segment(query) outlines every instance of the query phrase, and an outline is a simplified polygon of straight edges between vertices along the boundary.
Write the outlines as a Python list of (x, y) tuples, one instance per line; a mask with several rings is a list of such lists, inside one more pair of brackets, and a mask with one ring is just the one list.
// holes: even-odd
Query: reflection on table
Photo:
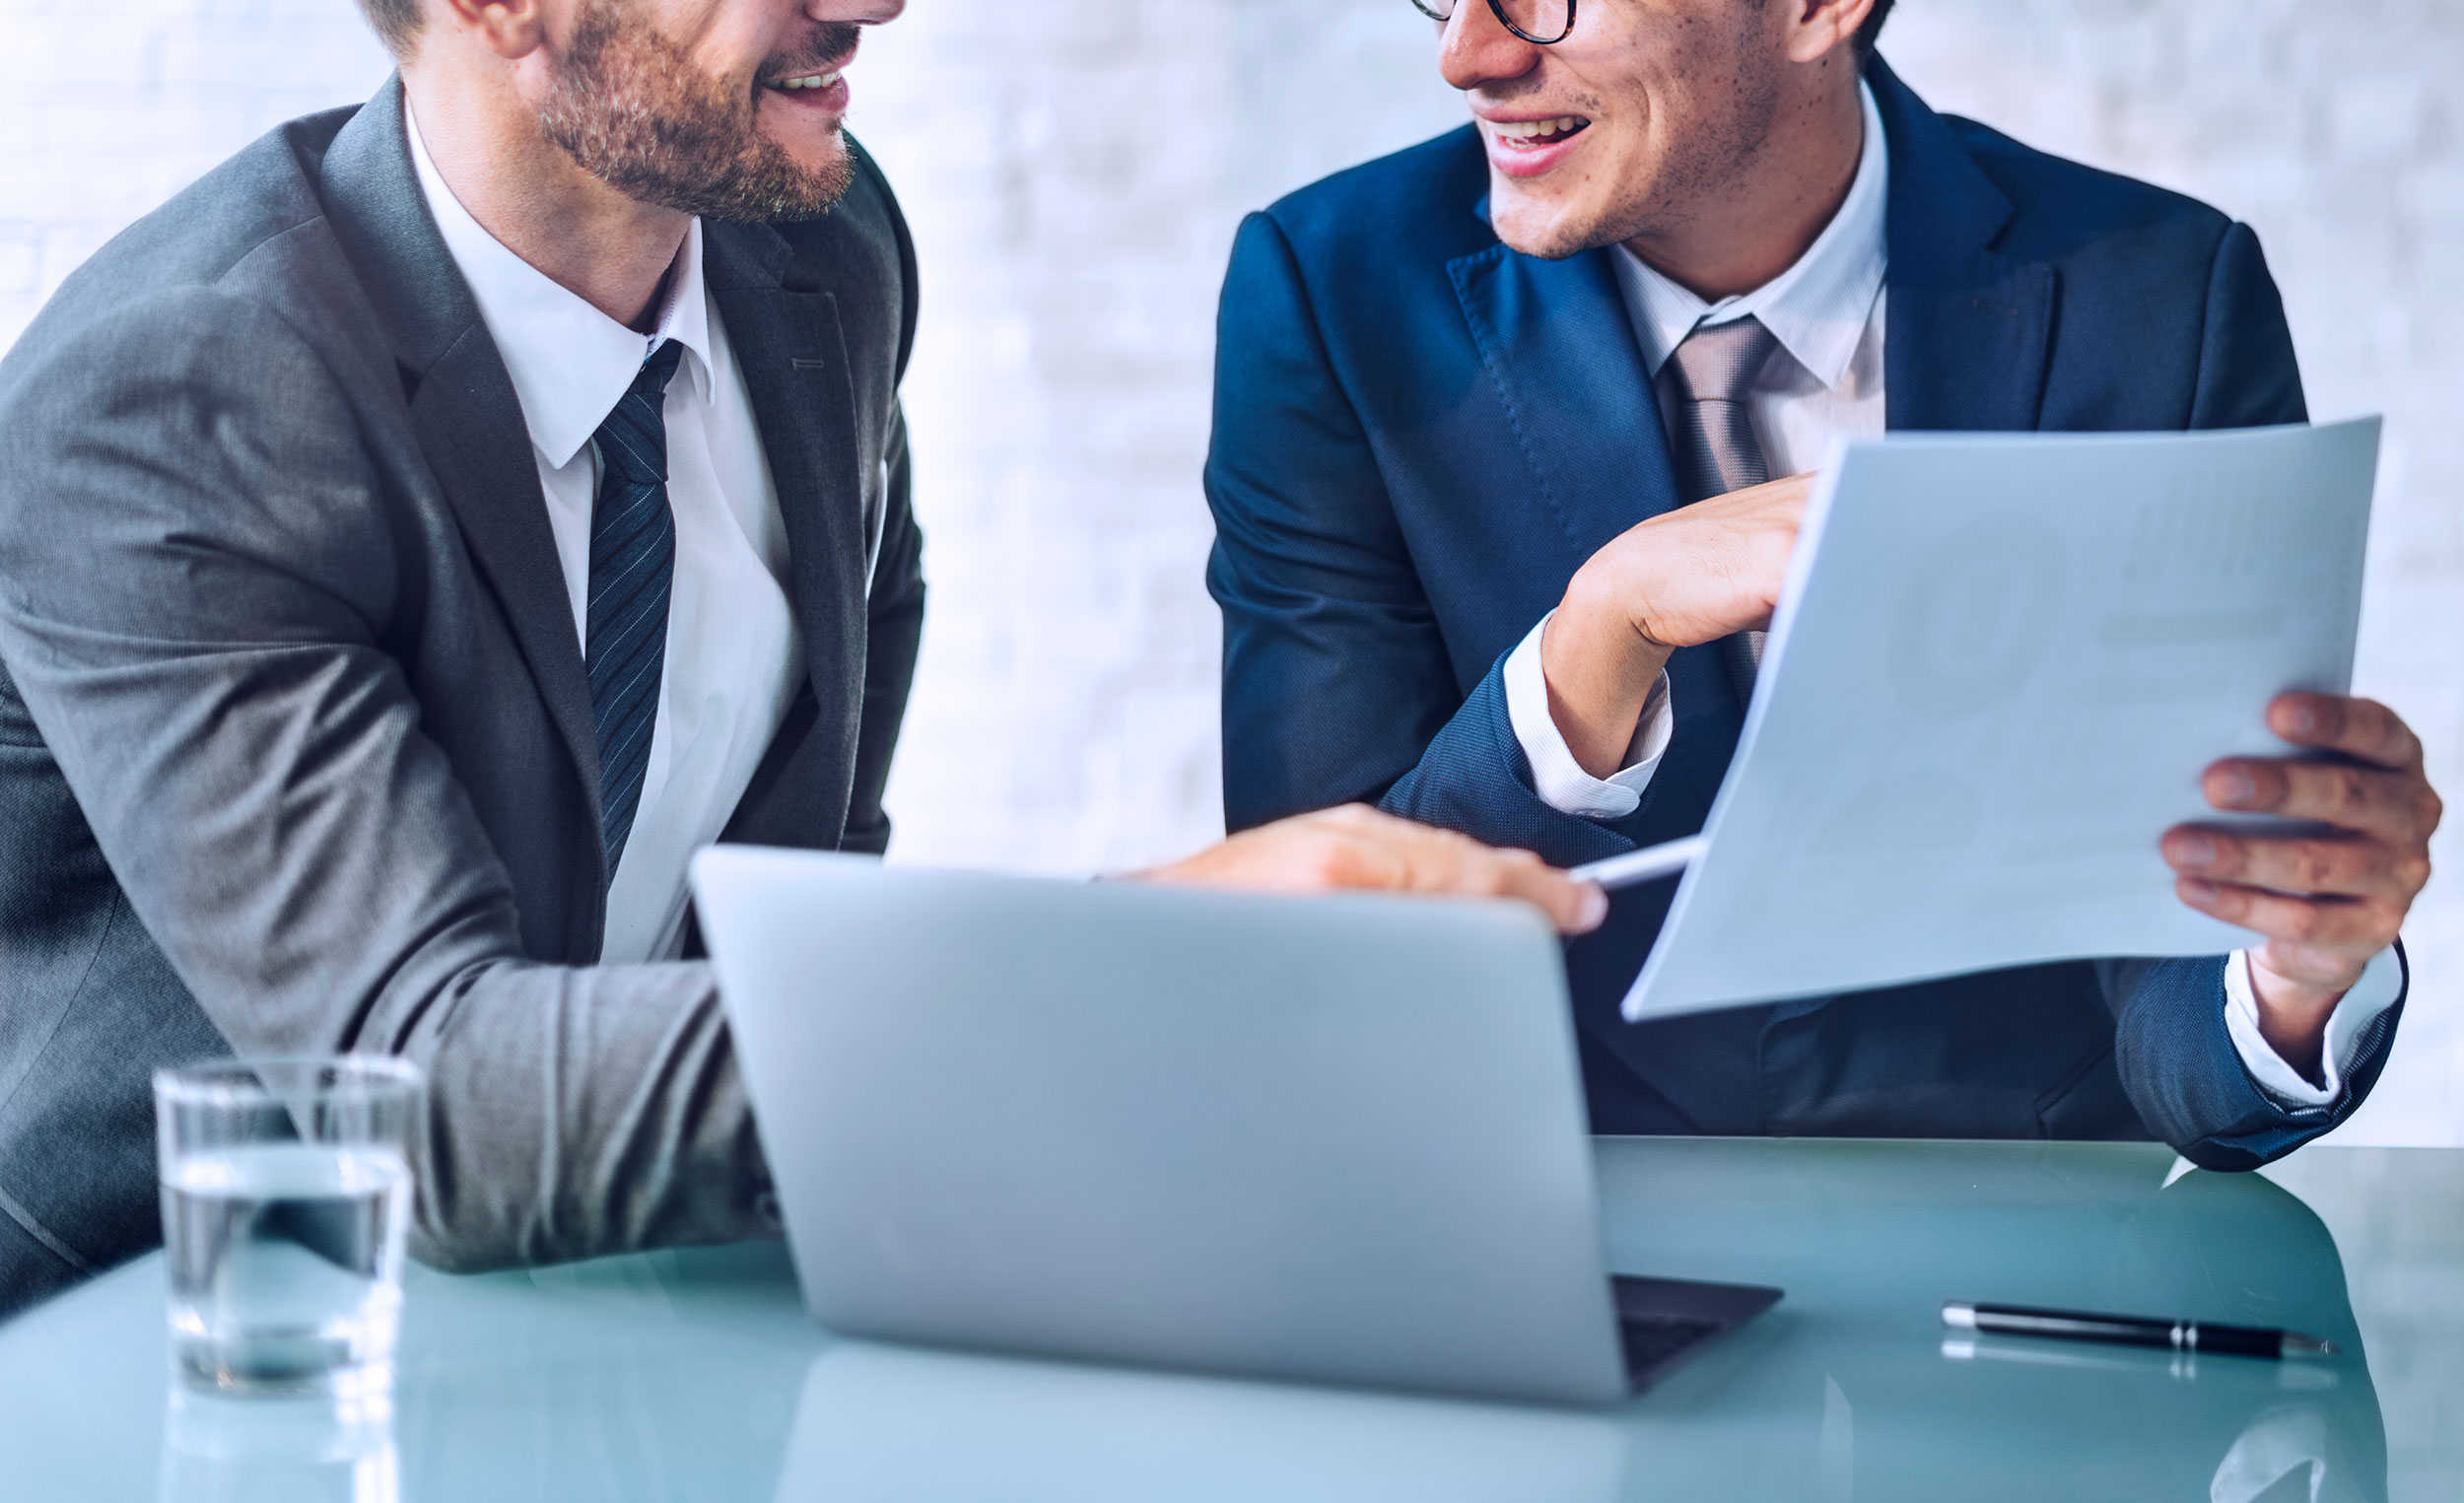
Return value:
[[(391, 1421), (327, 1424), (170, 1393), (164, 1374), (159, 1265), (124, 1268), (0, 1331), (0, 1452), (25, 1495), (183, 1499), (954, 1499), (1629, 1500), (1736, 1498), (2371, 1500), (2389, 1496), (2380, 1405), (2334, 1240), (2301, 1200), (2262, 1177), (2175, 1173), (2168, 1153), (2140, 1146), (1604, 1140), (1600, 1157), (1612, 1267), (1784, 1285), (1785, 1303), (1621, 1410), (1594, 1413), (1324, 1390), (829, 1341), (802, 1317), (782, 1249), (762, 1246), (664, 1254), (474, 1279), (414, 1276)], [(1987, 1299), (2292, 1327), (2338, 1342), (2335, 1359), (2299, 1365), (2010, 1340), (1947, 1340), (1937, 1315), (1944, 1298)], [(2422, 1159), (2445, 1187), (2464, 1183), (2464, 1155)]]

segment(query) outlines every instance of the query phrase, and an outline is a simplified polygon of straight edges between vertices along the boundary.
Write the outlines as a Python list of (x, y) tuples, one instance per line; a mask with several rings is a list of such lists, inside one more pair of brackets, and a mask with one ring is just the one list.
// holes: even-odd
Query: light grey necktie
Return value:
[[(1745, 398), (1776, 348), (1777, 339), (1756, 317), (1693, 329), (1663, 366), (1660, 378), (1668, 384), (1677, 416), (1672, 439), (1678, 482), (1688, 503), (1766, 483), (1771, 478), (1763, 451), (1752, 428)], [(1749, 699), (1766, 634), (1753, 630), (1723, 639), (1719, 646), (1741, 705)]]

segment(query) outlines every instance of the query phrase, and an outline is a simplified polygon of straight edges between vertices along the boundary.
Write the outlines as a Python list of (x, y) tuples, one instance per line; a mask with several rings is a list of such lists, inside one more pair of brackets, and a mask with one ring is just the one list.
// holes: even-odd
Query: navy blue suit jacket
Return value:
[[(1563, 814), (1539, 799), (1506, 713), (1499, 666), (1593, 552), (1640, 520), (1679, 504), (1658, 410), (1606, 249), (1548, 262), (1504, 247), (1486, 223), (1484, 153), (1470, 127), (1295, 192), (1242, 226), (1223, 292), (1208, 496), (1219, 528), (1208, 582), (1225, 615), (1223, 720), (1227, 821), (1233, 829), (1355, 799), (1572, 865), (1699, 830), (1733, 753), (1743, 715), (1713, 649), (1683, 649), (1671, 660), (1676, 736), (1637, 812), (1612, 823)], [(2378, 1075), (2400, 1007), (2381, 1019), (2334, 1109), (2287, 1112), (2256, 1087), (2225, 1033), (2221, 959), (2062, 963), (1635, 1026), (1615, 1015), (1674, 893), (1669, 881), (1621, 895), (1603, 930), (1568, 946), (1570, 976), (1594, 1128), (1604, 1131), (2162, 1138), (2209, 1167), (2248, 1167), (2285, 1153), (2347, 1115)], [(1934, 113), (1878, 60), (1868, 67), (1889, 141), (1886, 416), (1892, 430), (2182, 430), (2304, 421), (2299, 374), (2278, 295), (2251, 231), (2198, 202), (2031, 151), (1978, 124)]]

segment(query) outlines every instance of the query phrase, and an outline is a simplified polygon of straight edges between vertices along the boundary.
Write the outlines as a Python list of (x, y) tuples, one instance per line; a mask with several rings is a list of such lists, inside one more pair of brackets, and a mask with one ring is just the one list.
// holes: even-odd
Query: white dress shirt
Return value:
[(413, 120), (407, 130), (419, 182), (450, 255), (470, 289), (519, 399), (575, 621), (578, 656), (586, 640), (589, 540), (600, 468), (593, 434), (629, 387), (648, 354), (670, 339), (685, 349), (663, 403), (675, 550), (661, 686), (643, 791), (608, 896), (601, 961), (615, 964), (672, 958), (681, 952), (687, 906), (686, 869), (693, 852), (719, 837), (793, 700), (803, 654), (787, 590), (788, 556), (784, 520), (742, 376), (704, 286), (702, 224), (693, 222), (673, 269), (655, 332), (646, 336), (617, 322), (522, 260), (476, 222), (439, 175)]
[[(1619, 245), (1610, 253), (1636, 340), (1656, 389), (1661, 367), (1693, 329), (1756, 316), (1779, 344), (1747, 394), (1748, 416), (1774, 477), (1802, 473), (1817, 465), (1834, 437), (1885, 431), (1884, 352), (1886, 303), (1888, 149), (1875, 98), (1863, 88), (1864, 148), (1855, 177), (1837, 213), (1801, 258), (1772, 281), (1746, 294), (1709, 304)], [(1671, 743), (1675, 717), (1665, 673), (1654, 688), (1622, 768), (1608, 779), (1593, 778), (1575, 761), (1550, 714), (1540, 650), (1545, 616), (1509, 655), (1502, 672), (1509, 717), (1543, 802), (1577, 817), (1613, 820), (1632, 813)], [(2401, 994), (2401, 967), (2392, 949), (2377, 956), (2329, 1019), (2322, 1085), (2313, 1087), (2276, 1054), (2260, 1034), (2245, 951), (2230, 956), (2225, 974), (2227, 1031), (2259, 1085), (2289, 1108), (2323, 1106), (2339, 1098), (2363, 1030)], [(1676, 430), (1672, 393), (1662, 389), (1663, 433)]]

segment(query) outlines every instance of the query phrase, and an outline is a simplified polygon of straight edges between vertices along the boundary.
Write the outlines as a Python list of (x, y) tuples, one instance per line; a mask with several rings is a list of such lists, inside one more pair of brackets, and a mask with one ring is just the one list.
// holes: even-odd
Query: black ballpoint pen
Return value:
[(2152, 1347), (2189, 1353), (2234, 1354), (2274, 1359), (2332, 1355), (2336, 1349), (2331, 1341), (2282, 1330), (2066, 1311), (2031, 1307), (1947, 1302), (1941, 1313), (1945, 1326), (1991, 1334), (2032, 1336)]

